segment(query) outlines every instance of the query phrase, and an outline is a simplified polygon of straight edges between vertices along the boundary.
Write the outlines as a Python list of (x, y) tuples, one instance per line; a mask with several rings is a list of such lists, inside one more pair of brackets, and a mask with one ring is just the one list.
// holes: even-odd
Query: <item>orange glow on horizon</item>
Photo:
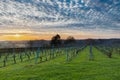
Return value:
[[(44, 39), (45, 40), (51, 40), (51, 38), (55, 35), (57, 34), (52, 35), (54, 34), (44, 35), (29, 35), (31, 34), (27, 35), (20, 34), (16, 34), (14, 35), (4, 35), (0, 36), (0, 40), (11, 41), (16, 41), (29, 40), (40, 40)], [(69, 35), (60, 35), (62, 39), (66, 39), (68, 36)], [(74, 36), (73, 35), (73, 37), (74, 37)], [(76, 35), (76, 37), (77, 37), (77, 36)]]
[[(2, 35), (0, 36), (0, 40), (7, 41), (16, 41), (29, 40), (43, 40), (41, 39), (47, 40), (51, 40), (51, 38), (55, 35), (57, 34), (52, 34), (42, 35), (38, 35), (26, 34), (28, 35), (24, 34), (14, 34), (12, 35)], [(66, 39), (68, 36), (72, 36), (76, 39), (82, 39), (95, 38), (110, 38), (111, 36), (115, 36), (113, 35), (105, 36), (91, 35), (82, 35), (84, 34), (80, 35), (70, 35), (60, 34), (60, 35), (62, 39)]]
[(36, 40), (44, 38), (42, 37), (31, 35), (24, 35), (16, 34), (14, 35), (4, 35), (0, 37), (0, 40), (5, 40), (16, 41), (29, 40)]

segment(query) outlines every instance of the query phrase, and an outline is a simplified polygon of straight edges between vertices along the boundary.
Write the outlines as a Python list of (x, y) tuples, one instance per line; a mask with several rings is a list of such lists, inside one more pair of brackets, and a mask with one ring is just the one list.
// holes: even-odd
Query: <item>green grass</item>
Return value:
[(0, 68), (0, 80), (120, 80), (120, 62), (120, 56), (116, 54), (113, 54), (113, 58), (109, 59), (106, 55), (94, 48), (93, 49), (94, 60), (93, 61), (89, 61), (89, 47), (87, 47), (81, 52), (79, 52), (79, 55), (75, 57), (73, 57), (71, 61), (67, 62), (66, 61), (66, 55), (64, 55), (57, 57), (54, 59), (52, 59), (52, 60), (37, 64), (34, 64), (34, 60), (30, 62), (31, 61), (28, 61), (21, 63), (16, 64), (7, 66), (8, 67)]

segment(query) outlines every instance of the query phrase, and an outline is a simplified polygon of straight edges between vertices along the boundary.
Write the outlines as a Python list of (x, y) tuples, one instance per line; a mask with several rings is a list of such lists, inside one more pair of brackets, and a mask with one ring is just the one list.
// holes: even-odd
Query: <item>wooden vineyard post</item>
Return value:
[(53, 55), (54, 53), (53, 58), (55, 58), (57, 53), (57, 49), (58, 48), (54, 49), (54, 52)]
[(32, 47), (32, 54), (34, 54), (34, 47)]
[(15, 53), (13, 56), (14, 64), (16, 64), (16, 58)]
[(76, 57), (80, 51), (81, 52), (82, 49), (77, 49), (76, 52)]
[(68, 49), (66, 47), (66, 62), (70, 61), (69, 60)]
[(89, 60), (94, 60), (92, 49), (92, 44), (90, 44), (90, 56)]
[(60, 56), (60, 51), (59, 47), (57, 48), (56, 57), (59, 56)]
[(57, 47), (54, 51), (54, 57), (57, 57), (58, 52), (58, 48)]
[(108, 55), (109, 56), (107, 57), (112, 58), (112, 54), (109, 50)]
[(54, 58), (54, 46), (52, 46), (52, 58)]
[(28, 60), (30, 60), (30, 56), (28, 51), (25, 47), (25, 58), (27, 55)]
[(5, 59), (6, 62), (8, 57), (8, 56), (6, 54)]
[(3, 61), (3, 67), (6, 67), (7, 57), (7, 55), (6, 55)]
[(70, 61), (72, 57), (72, 48), (70, 46), (69, 51), (69, 55), (68, 53), (69, 61)]
[(41, 50), (41, 54), (43, 57), (43, 47)]
[(26, 56), (27, 54), (28, 60), (30, 60), (30, 56), (27, 52)]
[(45, 51), (46, 62), (48, 60), (47, 57), (47, 53), (45, 49), (44, 53)]
[(38, 48), (36, 53), (35, 62), (37, 65), (39, 56), (40, 50), (40, 48)]
[(50, 53), (50, 59), (54, 58), (54, 46), (52, 46)]
[(118, 48), (118, 53), (120, 56), (120, 48)]
[(51, 58), (51, 49), (50, 51), (50, 60)]
[(1, 57), (1, 52), (0, 54), (0, 59)]
[(16, 64), (16, 57), (14, 47), (13, 49), (13, 56), (14, 64)]
[(76, 47), (75, 52), (75, 56), (79, 55), (78, 54), (78, 50), (79, 51)]
[(77, 56), (79, 51), (80, 50), (76, 49), (75, 54)]
[(23, 62), (22, 53), (20, 53), (20, 58), (21, 62)]
[(76, 56), (75, 55), (75, 49), (73, 49), (72, 53), (72, 57)]
[(19, 57), (21, 62), (23, 62), (22, 55), (22, 49), (19, 49)]
[(42, 56), (40, 56), (40, 62), (42, 62)]
[(76, 49), (74, 47), (73, 53), (73, 57), (76, 56)]
[(41, 48), (41, 53), (40, 58), (40, 62), (42, 62), (43, 50), (43, 48)]
[(25, 58), (26, 56), (26, 49), (25, 47), (24, 52)]
[(6, 59), (4, 59), (3, 62), (3, 67), (7, 66), (6, 65)]
[(29, 56), (31, 56), (31, 52), (29, 50), (28, 54), (29, 52)]
[(108, 53), (108, 57), (111, 58), (112, 58), (112, 54), (113, 50), (112, 48), (107, 49), (109, 50)]
[(59, 46), (58, 48), (58, 52), (59, 56), (61, 55)]
[(73, 48), (72, 55), (73, 58), (75, 55), (75, 48)]
[(28, 53), (27, 52), (27, 48), (25, 48), (25, 53), (24, 53), (26, 58), (27, 56), (28, 58), (29, 61), (30, 59), (30, 57)]

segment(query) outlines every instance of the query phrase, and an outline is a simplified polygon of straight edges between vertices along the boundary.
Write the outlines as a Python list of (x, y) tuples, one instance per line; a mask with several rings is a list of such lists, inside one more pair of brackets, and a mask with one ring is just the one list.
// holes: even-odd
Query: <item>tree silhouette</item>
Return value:
[(51, 42), (51, 46), (57, 47), (61, 45), (61, 38), (59, 34), (58, 34), (54, 36), (53, 35)]
[(30, 48), (33, 47), (33, 41), (31, 39), (28, 43), (28, 44)]
[(75, 38), (71, 36), (67, 36), (69, 37), (65, 40), (64, 44), (72, 44), (76, 42)]

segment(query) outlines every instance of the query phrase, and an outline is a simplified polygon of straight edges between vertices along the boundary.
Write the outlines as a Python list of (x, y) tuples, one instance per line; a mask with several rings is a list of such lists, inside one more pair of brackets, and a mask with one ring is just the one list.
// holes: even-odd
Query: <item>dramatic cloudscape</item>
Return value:
[(61, 34), (63, 38), (70, 35), (75, 37), (76, 38), (80, 39), (89, 38), (120, 38), (120, 0), (0, 0), (0, 39), (6, 40), (9, 38), (10, 40), (14, 39), (23, 38), (29, 37), (26, 39), (50, 39), (50, 37), (58, 33), (59, 34)]

